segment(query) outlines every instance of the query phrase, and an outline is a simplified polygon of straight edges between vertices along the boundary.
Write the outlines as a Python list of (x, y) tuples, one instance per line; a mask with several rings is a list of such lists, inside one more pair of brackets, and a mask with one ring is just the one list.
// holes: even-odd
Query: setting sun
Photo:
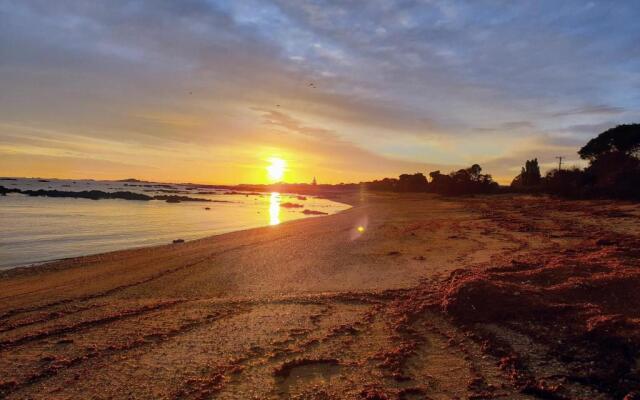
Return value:
[(283, 178), (286, 165), (286, 162), (280, 158), (274, 157), (269, 159), (270, 165), (266, 167), (269, 179), (273, 181), (279, 181)]

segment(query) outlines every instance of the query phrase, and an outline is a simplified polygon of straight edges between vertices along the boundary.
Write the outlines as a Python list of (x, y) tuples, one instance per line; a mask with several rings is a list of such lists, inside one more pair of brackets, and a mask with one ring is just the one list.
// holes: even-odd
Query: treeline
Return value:
[(408, 192), (429, 192), (447, 195), (458, 195), (515, 192), (543, 193), (575, 198), (591, 198), (602, 197), (640, 200), (640, 124), (628, 124), (617, 126), (606, 131), (591, 140), (577, 152), (582, 159), (589, 161), (589, 165), (585, 168), (552, 169), (543, 177), (537, 159), (527, 160), (519, 175), (515, 177), (508, 188), (499, 186), (489, 174), (482, 174), (482, 169), (477, 163), (468, 168), (444, 174), (436, 170), (429, 173), (429, 180), (423, 173), (403, 174), (397, 178), (388, 178), (362, 183), (367, 189), (377, 191)]
[(439, 171), (429, 172), (430, 182), (423, 173), (407, 174), (403, 174), (397, 178), (387, 178), (363, 183), (367, 189), (377, 191), (410, 192), (429, 192), (447, 195), (455, 195), (493, 193), (498, 191), (499, 185), (492, 178), (490, 174), (482, 174), (482, 169), (477, 163), (468, 168), (444, 174)]
[(606, 131), (591, 140), (577, 152), (582, 159), (589, 161), (589, 165), (582, 169), (575, 167), (564, 169), (554, 169), (550, 171), (542, 178), (537, 159), (527, 161), (519, 174), (511, 184), (512, 190), (532, 192), (540, 192), (574, 198), (594, 198), (601, 197), (640, 200), (640, 124), (629, 124), (617, 126)]

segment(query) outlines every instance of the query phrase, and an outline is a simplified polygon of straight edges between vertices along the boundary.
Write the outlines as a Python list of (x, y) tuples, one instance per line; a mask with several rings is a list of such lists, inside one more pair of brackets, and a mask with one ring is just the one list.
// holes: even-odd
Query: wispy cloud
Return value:
[(560, 117), (582, 115), (615, 115), (623, 113), (625, 109), (621, 107), (605, 105), (591, 105), (589, 106), (579, 107), (550, 114), (554, 117)]

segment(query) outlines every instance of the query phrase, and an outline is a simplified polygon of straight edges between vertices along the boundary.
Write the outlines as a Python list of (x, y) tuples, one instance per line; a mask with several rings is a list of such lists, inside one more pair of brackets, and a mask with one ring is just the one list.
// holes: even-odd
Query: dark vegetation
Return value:
[(512, 183), (512, 187), (547, 193), (572, 198), (611, 198), (640, 200), (640, 124), (628, 124), (609, 129), (591, 140), (577, 152), (581, 158), (589, 161), (589, 166), (583, 169), (575, 167), (567, 169), (554, 169), (548, 172), (544, 178), (539, 178), (539, 168), (535, 159), (527, 162), (521, 173)]
[(511, 184), (512, 187), (530, 187), (540, 185), (542, 179), (537, 159), (527, 160), (524, 167), (523, 165), (520, 175), (514, 178)]
[(446, 175), (441, 174), (439, 170), (429, 173), (431, 180), (431, 191), (437, 193), (448, 195), (458, 195), (488, 193), (492, 193), (498, 191), (499, 185), (494, 182), (491, 175), (481, 173), (482, 169), (478, 164), (475, 164), (466, 169), (461, 169)]
[(468, 168), (455, 171), (445, 175), (438, 171), (429, 172), (430, 183), (422, 173), (408, 174), (403, 174), (397, 179), (393, 178), (389, 178), (363, 183), (369, 190), (401, 192), (429, 192), (447, 195), (458, 195), (488, 193), (492, 193), (497, 191), (499, 187), (489, 174), (482, 174), (482, 169), (477, 163)]
[(564, 169), (554, 169), (542, 176), (537, 158), (526, 161), (519, 175), (514, 178), (509, 188), (500, 188), (490, 175), (481, 173), (482, 169), (478, 164), (446, 174), (436, 171), (429, 173), (430, 181), (421, 173), (403, 174), (398, 178), (388, 178), (362, 183), (368, 190), (399, 192), (429, 192), (447, 195), (462, 195), (488, 193), (503, 193), (507, 191), (531, 193), (544, 193), (573, 198), (610, 198), (640, 200), (640, 123), (615, 126), (592, 139), (577, 152), (581, 158), (590, 162), (587, 168), (582, 169), (575, 167)]

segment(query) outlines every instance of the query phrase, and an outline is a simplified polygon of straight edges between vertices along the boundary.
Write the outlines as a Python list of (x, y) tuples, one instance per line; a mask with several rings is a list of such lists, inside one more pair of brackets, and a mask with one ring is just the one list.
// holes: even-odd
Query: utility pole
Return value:
[(562, 156), (556, 156), (555, 158), (559, 160), (559, 164), (558, 171), (560, 171), (562, 167), (562, 161), (564, 157)]

